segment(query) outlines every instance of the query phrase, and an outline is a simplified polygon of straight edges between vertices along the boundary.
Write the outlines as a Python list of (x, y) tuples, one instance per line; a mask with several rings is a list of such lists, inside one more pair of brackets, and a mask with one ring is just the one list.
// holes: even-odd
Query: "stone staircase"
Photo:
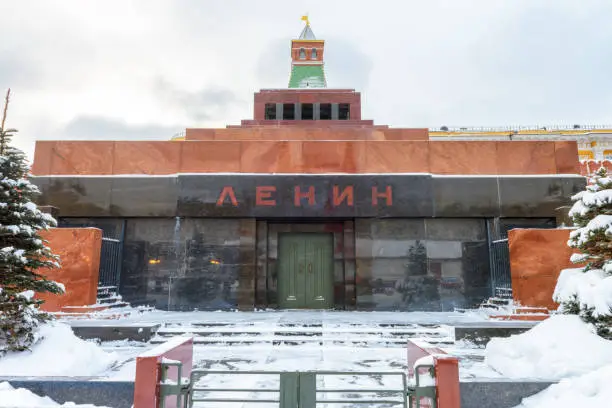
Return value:
[(546, 308), (542, 307), (529, 307), (516, 305), (511, 298), (492, 297), (486, 300), (480, 307), (482, 309), (486, 309), (490, 311), (490, 318), (496, 320), (507, 320), (530, 321), (539, 321), (547, 319), (550, 315), (550, 311)]
[(99, 286), (97, 292), (97, 305), (103, 305), (107, 308), (115, 308), (124, 307), (128, 305), (122, 298), (118, 293), (118, 288), (115, 286)]
[(117, 292), (117, 287), (113, 286), (100, 286), (97, 291), (97, 299), (96, 304), (80, 306), (64, 306), (57, 315), (64, 318), (68, 317), (79, 318), (92, 318), (94, 314), (112, 309), (117, 309), (117, 313), (109, 313), (107, 318), (114, 319), (124, 316), (119, 310), (130, 305), (122, 299), (122, 297)]
[(452, 327), (440, 325), (392, 324), (374, 324), (370, 325), (348, 324), (326, 324), (280, 323), (275, 325), (252, 323), (239, 323), (205, 322), (207, 323), (192, 323), (188, 325), (172, 324), (166, 324), (158, 330), (155, 336), (151, 339), (150, 343), (155, 344), (163, 343), (173, 336), (185, 335), (194, 336), (194, 343), (200, 345), (250, 345), (257, 344), (280, 345), (308, 345), (319, 346), (328, 345), (358, 347), (406, 347), (406, 340), (416, 338), (437, 345), (450, 345), (454, 343), (454, 332)]

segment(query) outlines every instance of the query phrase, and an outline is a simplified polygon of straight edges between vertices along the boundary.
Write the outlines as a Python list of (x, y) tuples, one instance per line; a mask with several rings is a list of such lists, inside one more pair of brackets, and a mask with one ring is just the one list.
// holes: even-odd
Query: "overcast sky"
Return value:
[(252, 117), (253, 93), (262, 88), (286, 88), (290, 65), (290, 41), (302, 30), (301, 14), (308, 13), (315, 36), (326, 40), (326, 72), (329, 87), (350, 87), (362, 92), (364, 118), (383, 124), (406, 127), (477, 126), (527, 124), (612, 124), (612, 0), (379, 0), (256, 0), (0, 0), (0, 89), (12, 88), (13, 96), (7, 125), (20, 129), (15, 143), (31, 154), (36, 139), (167, 139), (186, 127), (222, 127)]

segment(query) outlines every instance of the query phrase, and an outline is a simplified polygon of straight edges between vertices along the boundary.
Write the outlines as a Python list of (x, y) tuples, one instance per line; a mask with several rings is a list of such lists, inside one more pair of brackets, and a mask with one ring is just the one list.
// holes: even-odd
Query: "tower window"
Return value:
[(340, 104), (339, 105), (339, 120), (349, 120), (350, 118), (350, 104), (342, 103)]
[(324, 103), (320, 104), (320, 119), (323, 120), (331, 120), (332, 118), (332, 105), (329, 103)]
[(283, 105), (283, 120), (294, 120), (295, 118), (295, 104), (291, 103), (286, 103), (284, 104)]
[(312, 103), (305, 103), (301, 105), (301, 119), (304, 120), (313, 120), (314, 118), (314, 107)]
[(276, 104), (274, 103), (266, 103), (265, 106), (265, 120), (276, 120)]
[(306, 58), (306, 53), (304, 48), (300, 48), (299, 53), (299, 59), (301, 60), (305, 60)]
[(313, 48), (311, 52), (311, 58), (312, 60), (316, 60), (318, 57), (317, 49), (315, 48)]

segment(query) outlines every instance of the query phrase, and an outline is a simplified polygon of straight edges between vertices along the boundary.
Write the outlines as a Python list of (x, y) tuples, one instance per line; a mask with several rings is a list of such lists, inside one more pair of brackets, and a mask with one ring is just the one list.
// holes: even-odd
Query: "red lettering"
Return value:
[(276, 186), (257, 186), (256, 189), (256, 206), (275, 206), (277, 201), (271, 197), (271, 193), (276, 192)]
[(379, 193), (377, 187), (372, 187), (372, 205), (377, 207), (378, 203), (378, 198), (386, 198), (386, 205), (391, 207), (392, 203), (392, 191), (391, 186), (386, 186), (385, 192), (383, 193)]
[(228, 195), (229, 197), (232, 205), (236, 207), (238, 206), (238, 204), (233, 188), (230, 186), (225, 186), (220, 194), (216, 204), (218, 206), (223, 206), (225, 200)]
[(347, 206), (353, 206), (354, 198), (354, 191), (353, 186), (348, 186), (344, 188), (341, 195), (339, 195), (339, 188), (336, 184), (333, 187), (333, 206), (339, 206), (346, 198)]
[(302, 193), (299, 186), (296, 186), (294, 192), (294, 204), (297, 208), (301, 206), (301, 199), (304, 198), (308, 198), (308, 204), (311, 205), (315, 205), (315, 193), (314, 186), (309, 186), (308, 188), (308, 192), (306, 193)]

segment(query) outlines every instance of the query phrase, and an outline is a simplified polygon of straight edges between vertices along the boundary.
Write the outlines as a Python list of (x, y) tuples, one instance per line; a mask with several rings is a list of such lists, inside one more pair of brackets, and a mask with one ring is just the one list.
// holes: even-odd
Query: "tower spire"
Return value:
[(324, 40), (317, 39), (311, 27), (308, 15), (301, 16), (301, 20), (305, 22), (305, 26), (297, 39), (292, 40), (292, 47), (291, 52), (292, 60), (291, 73), (289, 83), (289, 88), (327, 88), (326, 80), (324, 70), (323, 54), (324, 48)]

